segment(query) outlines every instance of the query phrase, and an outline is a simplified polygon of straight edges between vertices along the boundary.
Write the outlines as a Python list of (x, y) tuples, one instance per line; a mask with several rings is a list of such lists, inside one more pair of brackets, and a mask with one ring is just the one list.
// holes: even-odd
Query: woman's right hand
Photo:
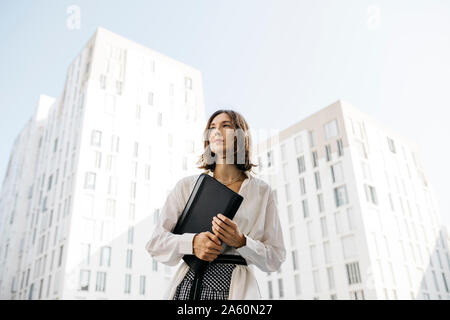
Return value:
[(199, 233), (194, 236), (193, 243), (193, 250), (195, 256), (202, 260), (211, 262), (211, 261), (215, 260), (220, 253), (222, 249), (222, 245), (220, 239), (209, 231)]

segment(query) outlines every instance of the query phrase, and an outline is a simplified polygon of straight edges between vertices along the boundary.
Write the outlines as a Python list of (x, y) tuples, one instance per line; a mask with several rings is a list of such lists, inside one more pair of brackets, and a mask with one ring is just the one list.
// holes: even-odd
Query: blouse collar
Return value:
[[(239, 194), (243, 191), (244, 187), (253, 179), (252, 174), (248, 172), (243, 172), (246, 176), (247, 178), (243, 181), (239, 191)], [(206, 173), (210, 176), (213, 177), (213, 171), (211, 170), (206, 170), (208, 171), (204, 173)]]

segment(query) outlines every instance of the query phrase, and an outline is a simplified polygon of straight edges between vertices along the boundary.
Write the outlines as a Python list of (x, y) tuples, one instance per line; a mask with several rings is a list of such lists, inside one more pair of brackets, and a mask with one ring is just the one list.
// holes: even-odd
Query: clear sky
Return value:
[[(62, 93), (67, 67), (99, 26), (103, 27), (199, 69), (203, 74), (207, 116), (222, 105), (233, 108), (244, 114), (252, 128), (285, 128), (341, 98), (419, 144), (426, 172), (436, 192), (444, 221), (450, 227), (450, 198), (447, 194), (450, 172), (449, 168), (450, 106), (450, 1), (364, 1), (240, 0), (118, 1), (8, 0), (0, 4), (0, 131), (0, 178), (3, 179), (14, 138), (31, 116), (41, 93), (56, 97)], [(67, 8), (74, 4), (80, 8), (80, 29), (69, 29)]]

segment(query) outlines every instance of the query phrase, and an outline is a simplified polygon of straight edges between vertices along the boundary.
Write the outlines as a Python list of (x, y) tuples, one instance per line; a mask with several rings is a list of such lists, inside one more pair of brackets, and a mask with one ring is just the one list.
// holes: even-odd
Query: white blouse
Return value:
[[(246, 245), (236, 249), (223, 243), (222, 254), (234, 254), (241, 255), (246, 261), (247, 265), (237, 265), (232, 274), (229, 293), (229, 299), (260, 299), (261, 295), (254, 274), (248, 265), (253, 265), (265, 272), (277, 271), (285, 260), (286, 254), (281, 226), (274, 197), (274, 193), (269, 184), (247, 172), (247, 178), (243, 182), (238, 193), (244, 198), (233, 220), (237, 224), (239, 229), (246, 237)], [(193, 238), (196, 233), (188, 233), (177, 235), (171, 232), (183, 210), (194, 187), (196, 181), (200, 174), (195, 174), (183, 178), (179, 180), (169, 194), (161, 211), (160, 217), (152, 235), (145, 248), (155, 260), (170, 266), (174, 266), (183, 261), (175, 274), (165, 295), (165, 299), (172, 299), (176, 288), (182, 280), (189, 269), (188, 265), (181, 259), (185, 254), (193, 254)], [(209, 176), (213, 176), (212, 172), (208, 171)]]

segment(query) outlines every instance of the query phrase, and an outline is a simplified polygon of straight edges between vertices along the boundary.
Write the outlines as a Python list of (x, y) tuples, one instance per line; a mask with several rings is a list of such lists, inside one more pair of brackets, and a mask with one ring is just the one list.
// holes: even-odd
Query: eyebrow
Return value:
[[(226, 122), (231, 123), (231, 121), (227, 120), (223, 121), (220, 123), (225, 123)], [(215, 123), (211, 123), (210, 126), (215, 125)]]

